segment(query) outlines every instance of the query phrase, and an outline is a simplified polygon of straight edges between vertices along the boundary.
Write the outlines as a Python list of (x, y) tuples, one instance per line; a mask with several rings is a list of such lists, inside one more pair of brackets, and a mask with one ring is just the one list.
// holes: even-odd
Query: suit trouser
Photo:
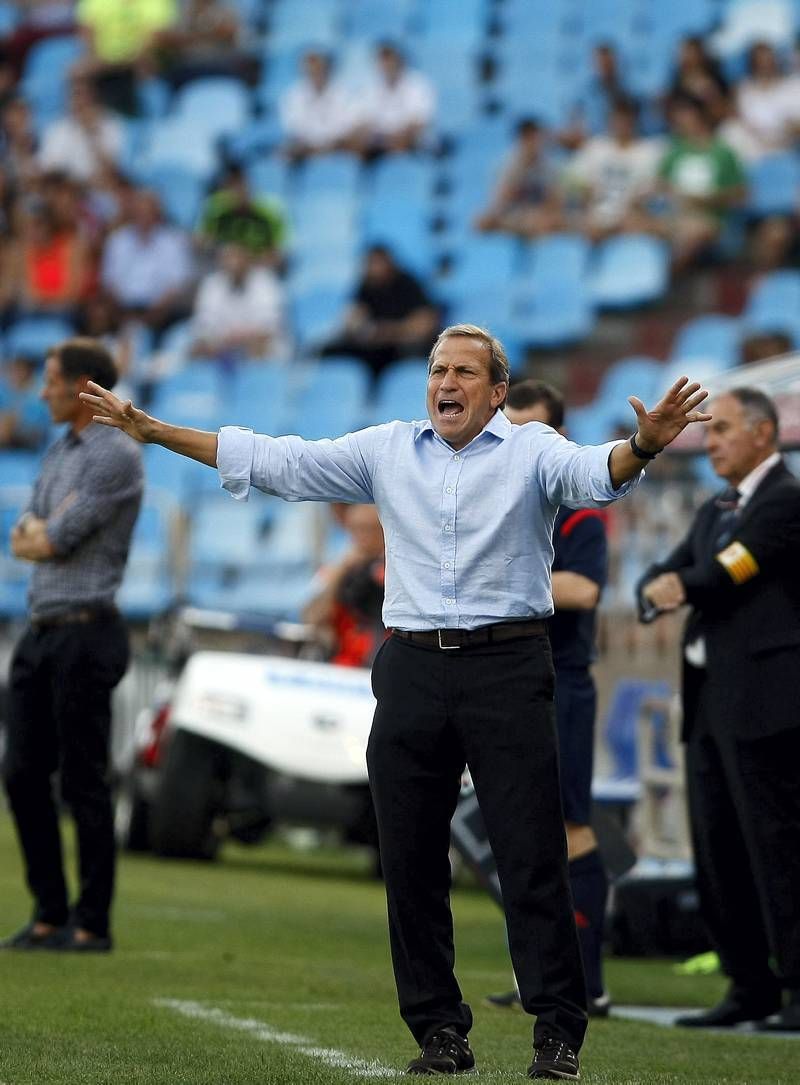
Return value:
[(112, 615), (91, 622), (27, 629), (17, 646), (11, 663), (8, 708), (5, 784), (25, 861), (28, 884), (36, 903), (34, 919), (56, 925), (67, 923), (69, 911), (57, 810), (52, 787), (54, 774), (59, 771), (61, 798), (69, 805), (76, 824), (79, 853), (80, 893), (74, 909), (75, 924), (100, 935), (107, 934), (115, 868), (113, 817), (108, 772), (112, 690), (125, 672), (128, 658), (128, 633), (120, 617)]
[(568, 879), (565, 834), (559, 790), (557, 743), (553, 715), (553, 669), (547, 636), (444, 651), (391, 637), (383, 644), (372, 669), (377, 705), (367, 755), (388, 904), (390, 943), (401, 1014), (420, 1046), (438, 1028), (450, 1024), (466, 1035), (473, 1020), (454, 975), (453, 925), (449, 899), (451, 873), (449, 862), (450, 822), (457, 803), (464, 764), (468, 763), (496, 862), (503, 895), (511, 955), (525, 1011), (537, 1015), (536, 1038), (552, 1035), (579, 1049), (586, 1029), (586, 994)]
[(800, 789), (797, 770), (800, 765), (800, 727), (752, 740), (741, 740), (725, 731), (726, 719), (716, 719), (706, 686), (700, 691), (697, 715), (687, 746), (687, 772), (691, 825), (701, 909), (724, 970), (736, 985), (752, 992), (776, 987), (776, 978), (769, 965), (772, 960), (782, 987), (800, 988)]

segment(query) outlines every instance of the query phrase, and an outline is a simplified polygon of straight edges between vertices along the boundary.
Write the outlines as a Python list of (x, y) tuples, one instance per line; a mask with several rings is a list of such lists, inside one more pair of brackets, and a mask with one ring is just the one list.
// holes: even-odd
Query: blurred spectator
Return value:
[(351, 539), (351, 546), (338, 562), (319, 571), (315, 580), (316, 593), (304, 610), (303, 620), (314, 627), (316, 636), (330, 654), (330, 661), (343, 666), (369, 666), (386, 634), (381, 618), (384, 595), (384, 579), (385, 559), (383, 530), (374, 505), (349, 505), (343, 513), (343, 524)]
[[(130, 323), (122, 325), (119, 312), (112, 300), (101, 290), (87, 298), (81, 308), (78, 319), (78, 334), (97, 340), (109, 351), (115, 363), (120, 380), (123, 383), (129, 375), (132, 359), (132, 329)], [(120, 388), (120, 383), (115, 388)]]
[(347, 313), (342, 331), (323, 351), (326, 356), (351, 355), (363, 359), (378, 374), (385, 365), (404, 357), (427, 356), (439, 327), (439, 312), (415, 278), (398, 266), (391, 252), (383, 245), (373, 245), (367, 251), (361, 280)]
[(669, 113), (671, 132), (670, 144), (659, 170), (663, 189), (671, 204), (669, 212), (656, 226), (657, 231), (668, 237), (672, 245), (674, 267), (678, 270), (685, 269), (710, 250), (720, 236), (730, 210), (742, 204), (745, 194), (745, 179), (741, 164), (731, 148), (715, 135), (713, 126), (701, 103), (687, 95), (671, 101)]
[(33, 45), (47, 37), (69, 33), (74, 29), (73, 0), (26, 0), (15, 5), (20, 11), (20, 20), (13, 32), (3, 41), (3, 50), (17, 79), (22, 73), (26, 57)]
[(770, 44), (758, 43), (751, 47), (748, 57), (748, 75), (737, 88), (736, 101), (739, 120), (754, 140), (762, 155), (790, 148), (800, 134), (800, 78), (785, 76), (775, 50)]
[(285, 302), (281, 285), (274, 272), (262, 266), (254, 266), (251, 256), (243, 245), (228, 243), (219, 252), (216, 268), (201, 281), (196, 297), (192, 321), (192, 355), (230, 360), (277, 358), (288, 353), (284, 322)]
[(355, 101), (349, 91), (334, 78), (334, 60), (329, 54), (315, 50), (306, 53), (302, 60), (303, 76), (284, 93), (279, 103), (280, 120), (286, 136), (284, 150), (291, 161), (299, 161), (312, 156), (353, 147), (352, 139), (358, 116)]
[(91, 182), (107, 169), (115, 164), (123, 150), (125, 131), (120, 120), (101, 106), (90, 81), (84, 78), (73, 78), (70, 85), (69, 108), (67, 115), (49, 125), (45, 130), (39, 154), (39, 163), (44, 170), (61, 170), (80, 182)]
[(10, 245), (2, 287), (4, 308), (11, 310), (9, 315), (32, 314), (44, 314), (61, 315), (68, 319), (72, 318), (75, 307), (84, 295), (90, 276), (89, 254), (85, 241), (77, 231), (61, 228), (51, 207), (41, 201), (26, 211), (22, 220), (19, 238)]
[(35, 181), (39, 171), (37, 156), (37, 143), (29, 107), (23, 98), (16, 97), (8, 101), (2, 111), (2, 122), (0, 128), (0, 157), (11, 181), (18, 186), (23, 186)]
[(136, 115), (139, 111), (137, 82), (152, 76), (157, 71), (156, 54), (160, 34), (174, 25), (178, 17), (177, 0), (77, 0), (76, 16), (87, 46), (87, 55), (76, 67), (76, 73), (87, 75), (95, 80), (100, 97), (108, 107), (129, 115)]
[(606, 43), (598, 43), (593, 46), (591, 61), (591, 74), (577, 104), (570, 124), (558, 134), (559, 142), (571, 149), (578, 147), (590, 136), (601, 134), (607, 130), (610, 110), (614, 101), (619, 98), (633, 98), (622, 76), (617, 53), (613, 45)]
[(13, 232), (14, 216), (14, 191), (4, 164), (0, 160), (0, 244), (4, 244)]
[(359, 129), (357, 142), (362, 152), (369, 156), (386, 152), (405, 152), (417, 149), (433, 119), (435, 108), (435, 90), (428, 77), (417, 71), (409, 70), (403, 55), (394, 44), (384, 43), (378, 46), (376, 53), (377, 68), (374, 79), (364, 89), (359, 102)]
[(287, 228), (286, 216), (278, 200), (263, 196), (254, 196), (250, 191), (245, 173), (240, 166), (229, 166), (219, 186), (207, 200), (201, 213), (199, 233), (201, 242), (211, 246), (228, 243), (243, 245), (253, 256), (272, 264), (279, 262), (281, 247), (286, 240)]
[(16, 95), (17, 75), (12, 64), (8, 58), (8, 55), (4, 45), (0, 45), (0, 113), (4, 109), (7, 103)]
[(558, 174), (547, 151), (545, 134), (537, 121), (527, 118), (517, 122), (515, 142), (503, 166), (489, 207), (477, 216), (475, 223), (477, 229), (484, 232), (505, 232), (526, 237), (532, 237), (559, 229), (563, 224), (562, 193), (558, 183)]
[(567, 170), (567, 185), (575, 187), (581, 205), (577, 226), (595, 241), (618, 231), (635, 231), (640, 223), (637, 209), (640, 199), (652, 188), (663, 152), (661, 140), (639, 138), (637, 134), (637, 106), (632, 100), (616, 99), (611, 109), (608, 134), (593, 137), (576, 152)]
[(781, 356), (791, 352), (793, 348), (792, 339), (787, 335), (778, 331), (762, 331), (746, 335), (742, 342), (740, 349), (742, 364), (752, 364)]
[(796, 262), (800, 256), (800, 223), (797, 216), (770, 215), (763, 219), (756, 224), (751, 241), (751, 260), (755, 269), (760, 272), (768, 272)]
[(688, 95), (703, 103), (707, 113), (714, 123), (718, 123), (726, 117), (728, 110), (728, 86), (718, 62), (709, 52), (702, 38), (697, 36), (689, 36), (682, 41), (679, 50), (676, 71), (668, 92), (667, 101), (677, 96)]
[(160, 332), (171, 323), (187, 314), (192, 276), (192, 265), (189, 239), (183, 231), (164, 222), (158, 196), (150, 190), (139, 190), (133, 199), (131, 221), (115, 229), (108, 237), (102, 259), (101, 278), (102, 285), (123, 314), (137, 316), (156, 332)]
[(7, 360), (0, 371), (2, 378), (0, 382), (0, 449), (16, 449), (37, 450), (45, 443), (49, 428), (49, 413), (39, 394), (39, 380), (36, 359), (18, 355)]
[(184, 0), (177, 23), (158, 37), (165, 54), (165, 76), (175, 90), (193, 79), (210, 76), (229, 76), (248, 79), (255, 74), (253, 58), (241, 48), (243, 37), (235, 4), (212, 0)]

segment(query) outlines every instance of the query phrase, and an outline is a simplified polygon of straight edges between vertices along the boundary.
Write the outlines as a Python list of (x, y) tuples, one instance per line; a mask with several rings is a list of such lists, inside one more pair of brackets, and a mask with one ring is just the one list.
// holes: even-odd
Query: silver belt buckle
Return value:
[(439, 648), (442, 650), (456, 650), (460, 649), (461, 645), (460, 644), (448, 645), (442, 643), (442, 632), (444, 632), (440, 629), (437, 631)]

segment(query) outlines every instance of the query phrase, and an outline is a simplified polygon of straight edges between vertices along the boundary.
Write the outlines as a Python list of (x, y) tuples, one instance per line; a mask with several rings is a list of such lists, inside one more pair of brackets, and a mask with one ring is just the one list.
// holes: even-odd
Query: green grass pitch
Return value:
[[(228, 847), (217, 865), (185, 864), (128, 856), (121, 859), (115, 917), (116, 951), (96, 958), (40, 953), (0, 953), (0, 1085), (325, 1085), (392, 1078), (416, 1051), (398, 1016), (388, 956), (383, 893), (360, 855), (323, 850), (299, 856), (276, 843), (253, 849)], [(800, 1045), (790, 1040), (740, 1036), (698, 1035), (614, 1018), (591, 1025), (584, 1050), (582, 1080), (590, 1085), (643, 1085), (741, 1083), (784, 1085), (800, 1082)], [(501, 917), (489, 898), (467, 885), (454, 892), (459, 979), (476, 1016), (472, 1038), (482, 1082), (522, 1081), (530, 1056), (530, 1022), (523, 1014), (482, 1007), (482, 996), (508, 986), (509, 972)], [(724, 985), (719, 977), (680, 978), (671, 973), (671, 962), (610, 960), (607, 980), (617, 1003), (706, 1006), (719, 997)], [(0, 812), (0, 933), (7, 934), (24, 922), (30, 909), (8, 815)]]

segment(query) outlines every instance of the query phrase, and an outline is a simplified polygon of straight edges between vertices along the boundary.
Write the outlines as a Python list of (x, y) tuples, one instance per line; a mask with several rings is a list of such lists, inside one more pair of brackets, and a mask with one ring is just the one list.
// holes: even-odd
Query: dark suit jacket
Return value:
[(683, 683), (684, 714), (683, 739), (689, 738), (694, 720), (699, 687), (705, 676), (715, 726), (741, 739), (753, 739), (800, 726), (800, 483), (781, 461), (767, 473), (735, 522), (732, 542), (742, 548), (716, 554), (713, 541), (719, 514), (713, 498), (701, 506), (687, 536), (665, 561), (649, 567), (639, 585), (639, 592), (651, 578), (672, 570), (680, 575), (691, 610), (684, 633), (683, 645), (701, 635), (705, 638), (707, 663), (705, 674), (684, 662)]

